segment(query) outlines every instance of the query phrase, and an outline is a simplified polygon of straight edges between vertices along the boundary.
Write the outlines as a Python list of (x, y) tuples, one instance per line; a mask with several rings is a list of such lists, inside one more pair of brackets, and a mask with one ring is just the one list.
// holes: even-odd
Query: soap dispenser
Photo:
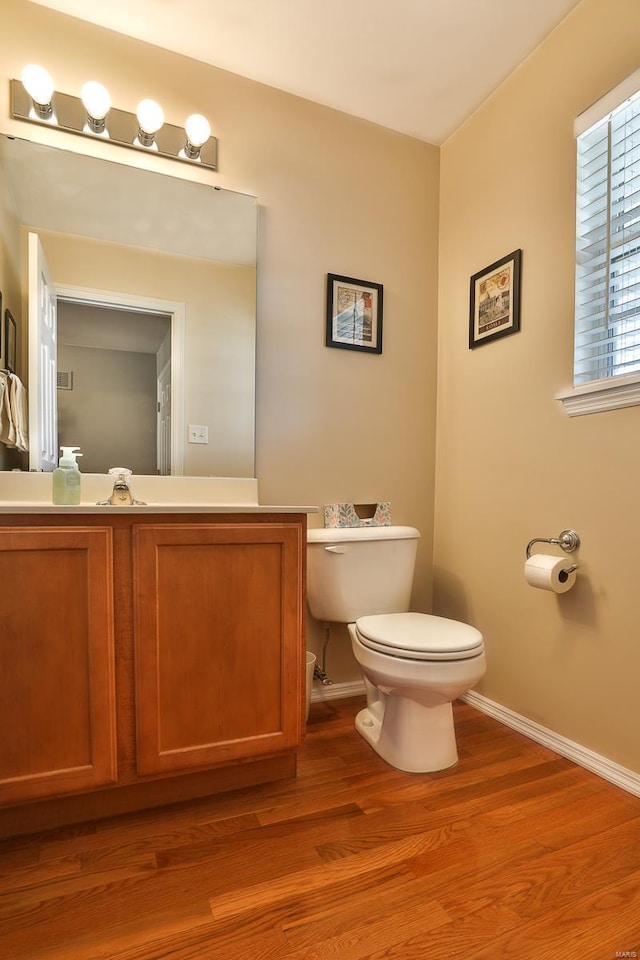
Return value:
[(80, 491), (81, 477), (76, 458), (81, 455), (79, 447), (61, 447), (62, 455), (59, 460), (59, 465), (53, 472), (53, 503), (57, 505), (76, 505), (80, 503)]

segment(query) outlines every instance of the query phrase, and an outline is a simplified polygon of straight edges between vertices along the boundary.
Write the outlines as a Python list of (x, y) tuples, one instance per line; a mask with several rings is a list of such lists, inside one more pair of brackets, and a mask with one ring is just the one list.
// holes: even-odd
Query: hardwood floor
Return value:
[(640, 800), (461, 703), (455, 705), (460, 761), (454, 769), (431, 775), (406, 775), (387, 766), (353, 730), (353, 719), (361, 701), (357, 699), (313, 704), (298, 778), (149, 812), (135, 814), (0, 842), (0, 957), (4, 960), (312, 960), (435, 960), (439, 958), (546, 960), (597, 960), (640, 955)]

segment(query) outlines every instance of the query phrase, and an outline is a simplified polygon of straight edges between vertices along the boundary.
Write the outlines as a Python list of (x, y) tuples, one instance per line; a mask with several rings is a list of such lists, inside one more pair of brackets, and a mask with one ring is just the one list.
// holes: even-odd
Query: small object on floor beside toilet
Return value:
[(316, 656), (308, 650), (306, 653), (306, 713), (305, 720), (308, 721), (310, 709), (311, 696), (313, 687), (314, 673), (316, 666)]

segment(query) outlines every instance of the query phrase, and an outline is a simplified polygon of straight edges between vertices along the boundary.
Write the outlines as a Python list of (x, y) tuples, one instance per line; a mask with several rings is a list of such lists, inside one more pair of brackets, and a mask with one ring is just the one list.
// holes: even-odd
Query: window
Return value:
[[(560, 396), (571, 414), (640, 403), (640, 75), (638, 71), (586, 111), (576, 121), (577, 151), (576, 254), (574, 390)], [(572, 402), (581, 397), (588, 398), (572, 410)]]

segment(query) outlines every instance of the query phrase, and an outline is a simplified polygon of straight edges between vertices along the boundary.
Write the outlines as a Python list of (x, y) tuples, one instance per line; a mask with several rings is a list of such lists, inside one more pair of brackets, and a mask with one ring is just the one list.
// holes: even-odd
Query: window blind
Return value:
[[(640, 373), (640, 75), (635, 92), (577, 135), (576, 268), (574, 385), (602, 379)], [(591, 118), (598, 113), (596, 105), (587, 112)], [(610, 93), (604, 100), (609, 109), (612, 97)]]

